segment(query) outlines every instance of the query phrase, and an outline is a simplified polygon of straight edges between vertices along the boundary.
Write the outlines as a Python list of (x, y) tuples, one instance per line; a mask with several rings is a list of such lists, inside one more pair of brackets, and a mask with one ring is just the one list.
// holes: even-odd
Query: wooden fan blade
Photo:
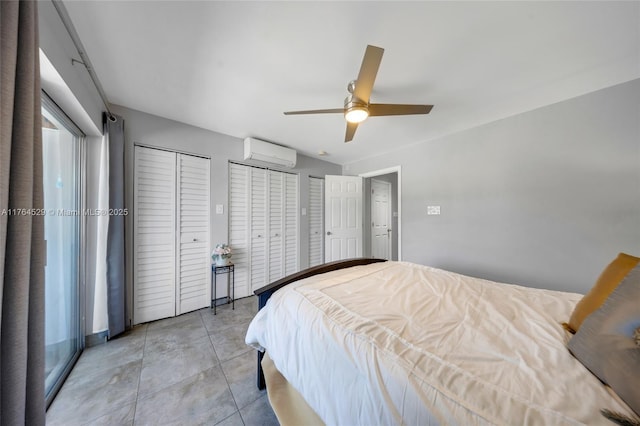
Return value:
[(418, 105), (396, 104), (369, 104), (368, 108), (369, 110), (369, 116), (380, 116), (401, 115), (424, 114), (428, 114), (434, 106), (432, 105)]
[(312, 110), (296, 111), (292, 111), (284, 112), (285, 115), (291, 115), (312, 114), (333, 113), (344, 113), (344, 108), (338, 108), (334, 109), (330, 109)]
[(371, 93), (379, 67), (381, 62), (384, 49), (374, 46), (368, 45), (365, 52), (357, 80), (356, 81), (353, 96), (365, 102), (369, 101)]
[(359, 123), (355, 123), (347, 122), (347, 125), (345, 137), (345, 143), (352, 141)]

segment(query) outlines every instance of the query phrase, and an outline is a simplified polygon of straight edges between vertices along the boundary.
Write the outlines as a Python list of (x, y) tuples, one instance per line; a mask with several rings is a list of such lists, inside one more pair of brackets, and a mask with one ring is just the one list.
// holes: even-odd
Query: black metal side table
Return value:
[(220, 265), (212, 264), (212, 274), (213, 296), (212, 303), (214, 311), (214, 315), (216, 315), (217, 295), (216, 279), (217, 275), (227, 274), (227, 304), (232, 302), (232, 309), (235, 310), (235, 281), (234, 264), (231, 264), (225, 265)]

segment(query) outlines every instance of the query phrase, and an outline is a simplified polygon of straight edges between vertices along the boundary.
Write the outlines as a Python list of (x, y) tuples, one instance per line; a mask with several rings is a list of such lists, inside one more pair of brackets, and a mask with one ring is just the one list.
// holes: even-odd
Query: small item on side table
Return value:
[(224, 243), (219, 243), (221, 244), (217, 244), (211, 255), (212, 259), (217, 266), (226, 266), (231, 264), (232, 250), (228, 244)]
[(212, 274), (212, 281), (213, 291), (212, 306), (214, 310), (214, 315), (218, 314), (216, 311), (217, 303), (217, 292), (216, 279), (217, 275), (227, 274), (227, 304), (232, 303), (232, 310), (236, 309), (235, 308), (235, 279), (234, 264), (229, 262), (228, 264), (224, 265), (220, 265), (214, 264), (211, 266)]

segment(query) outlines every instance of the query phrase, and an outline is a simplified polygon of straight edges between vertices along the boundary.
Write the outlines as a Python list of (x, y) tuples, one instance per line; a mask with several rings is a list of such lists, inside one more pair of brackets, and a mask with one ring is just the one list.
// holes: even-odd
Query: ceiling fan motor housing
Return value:
[(350, 122), (354, 123), (358, 123), (363, 121), (369, 116), (368, 103), (351, 94), (345, 98), (344, 105), (344, 111), (345, 119)]

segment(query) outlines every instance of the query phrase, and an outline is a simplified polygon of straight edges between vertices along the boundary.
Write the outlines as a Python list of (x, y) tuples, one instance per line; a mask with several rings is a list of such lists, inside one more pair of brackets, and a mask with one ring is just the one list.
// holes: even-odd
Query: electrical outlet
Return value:
[(440, 206), (427, 206), (427, 214), (430, 215), (440, 215)]
[(221, 204), (217, 204), (216, 207), (216, 214), (220, 214), (218, 215), (224, 214), (224, 206)]

